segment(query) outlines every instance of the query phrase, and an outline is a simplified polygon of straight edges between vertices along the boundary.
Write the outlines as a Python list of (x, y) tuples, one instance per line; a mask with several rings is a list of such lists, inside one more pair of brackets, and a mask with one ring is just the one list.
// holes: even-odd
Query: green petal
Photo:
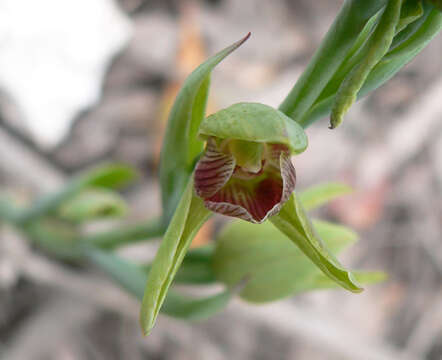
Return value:
[[(148, 278), (147, 272), (139, 266), (120, 257), (113, 253), (102, 251), (91, 247), (83, 249), (85, 254), (90, 261), (103, 270), (115, 282), (138, 299), (141, 300), (143, 296), (144, 285)], [(233, 294), (231, 290), (224, 290), (216, 294), (205, 297), (196, 297), (183, 295), (176, 291), (171, 290), (168, 293), (160, 312), (173, 317), (189, 320), (200, 320), (211, 316), (225, 308)]]
[(203, 148), (203, 142), (196, 136), (199, 126), (205, 115), (206, 104), (209, 90), (211, 71), (227, 56), (235, 50), (249, 38), (250, 32), (246, 37), (219, 52), (211, 57), (199, 66), (188, 76), (178, 94), (171, 110), (161, 152), (160, 169), (160, 178), (164, 223), (168, 223), (172, 216), (192, 172), (195, 159)]
[(194, 194), (193, 181), (189, 182), (162, 241), (159, 249), (152, 264), (152, 267), (146, 285), (140, 315), (140, 320), (143, 331), (145, 335), (149, 334), (154, 325), (159, 312), (167, 294), (168, 290), (193, 238), (199, 229), (210, 216), (210, 212), (205, 208), (202, 200)]
[(230, 152), (233, 156), (236, 161), (237, 165), (241, 167), (245, 170), (252, 173), (257, 173), (261, 170), (262, 166), (262, 160), (263, 156), (264, 144), (255, 142), (239, 140), (230, 140), (227, 146)]
[(199, 135), (203, 138), (210, 136), (217, 137), (223, 139), (233, 139), (253, 142), (282, 144), (287, 146), (291, 152), (297, 154), (303, 152), (306, 148), (308, 144), (307, 136), (303, 130), (298, 124), (278, 110), (266, 105), (257, 103), (238, 103), (217, 112), (204, 119), (199, 128)]
[(311, 259), (323, 273), (342, 287), (353, 292), (360, 292), (363, 290), (356, 282), (351, 272), (345, 269), (338, 261), (330, 250), (326, 246), (315, 230), (310, 220), (306, 214), (295, 194), (293, 195), (277, 215), (273, 216), (270, 220), (274, 225), (295, 243), (301, 250), (306, 255)]
[[(245, 300), (257, 303), (273, 301), (304, 291), (338, 286), (335, 282), (324, 275), (285, 235), (269, 222), (258, 225), (255, 225), (241, 221), (234, 221), (226, 226), (218, 236), (212, 264), (216, 278), (231, 288), (242, 279), (249, 278), (239, 295)], [(324, 221), (314, 220), (314, 225), (326, 245), (333, 254), (337, 254), (355, 242), (356, 234), (346, 227)], [(371, 278), (363, 277), (363, 283), (370, 282)]]

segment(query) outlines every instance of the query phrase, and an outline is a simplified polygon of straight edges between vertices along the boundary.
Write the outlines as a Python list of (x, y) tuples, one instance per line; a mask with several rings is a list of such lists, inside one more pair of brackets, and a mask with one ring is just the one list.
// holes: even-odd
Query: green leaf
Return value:
[(168, 294), (161, 311), (166, 314), (173, 317), (189, 320), (201, 320), (212, 316), (225, 308), (232, 297), (232, 292), (228, 290), (225, 290), (217, 294), (203, 298), (196, 299), (173, 292)]
[(345, 195), (353, 191), (353, 190), (350, 186), (340, 183), (326, 183), (311, 187), (301, 192), (299, 196), (299, 200), (300, 200), (304, 209), (308, 211), (319, 207), (340, 196)]
[(431, 10), (431, 7), (426, 4), (422, 5), (421, 1), (417, 4), (421, 4), (420, 8), (423, 10), (421, 16), (406, 26), (400, 31), (396, 34), (390, 47), (389, 52), (405, 41), (409, 39), (420, 27), (425, 21)]
[(431, 3), (440, 11), (442, 12), (442, 0), (427, 0)]
[[(395, 37), (389, 51), (384, 57), (373, 69), (368, 76), (364, 84), (358, 94), (358, 98), (361, 98), (370, 92), (376, 89), (386, 82), (392, 77), (405, 65), (410, 61), (421, 51), (442, 28), (442, 13), (427, 5), (424, 5), (424, 15), (416, 21), (409, 25)], [(335, 99), (335, 94), (332, 90), (331, 93), (321, 96), (299, 122), (305, 128), (316, 120), (329, 114)]]
[(155, 321), (168, 290), (194, 236), (205, 221), (210, 217), (211, 213), (205, 208), (202, 200), (195, 195), (193, 185), (193, 178), (189, 182), (161, 243), (160, 247), (152, 264), (152, 268), (145, 289), (140, 316), (140, 320), (143, 331), (147, 336), (154, 325)]
[(404, 0), (401, 10), (400, 14), (400, 18), (396, 28), (396, 33), (398, 33), (410, 24), (414, 22), (422, 16), (424, 12), (423, 10), (422, 1), (412, 0)]
[(302, 128), (283, 113), (269, 106), (258, 103), (237, 103), (215, 113), (205, 118), (201, 124), (199, 130), (200, 137), (205, 138), (212, 136), (222, 139), (227, 139), (238, 140), (257, 143), (268, 143), (283, 144), (290, 148), (291, 152), (295, 154), (303, 152), (307, 147), (308, 141), (307, 137)]
[(360, 92), (360, 97), (375, 89), (390, 79), (398, 71), (421, 51), (439, 32), (442, 28), (442, 13), (432, 8), (425, 20), (416, 32), (405, 41), (388, 53), (374, 68), (371, 72)]
[(136, 174), (132, 168), (124, 165), (114, 164), (108, 164), (91, 170), (84, 174), (77, 176), (68, 183), (59, 191), (44, 196), (38, 200), (27, 210), (22, 212), (17, 222), (22, 225), (35, 220), (57, 210), (61, 204), (74, 196), (83, 190), (88, 187), (101, 187), (113, 189), (122, 187), (126, 185), (135, 178)]
[[(312, 277), (309, 281), (304, 282), (296, 291), (301, 292), (318, 289), (329, 289), (338, 288), (338, 285), (328, 277), (321, 273), (317, 273), (316, 276)], [(355, 278), (359, 283), (368, 285), (377, 283), (382, 282), (386, 280), (387, 276), (384, 272), (380, 271), (356, 271), (353, 273)]]
[[(148, 278), (148, 274), (139, 266), (113, 254), (89, 247), (85, 247), (84, 252), (88, 259), (94, 264), (103, 270), (111, 279), (128, 292), (140, 300), (143, 298), (144, 286)], [(232, 295), (230, 291), (226, 290), (213, 295), (201, 298), (186, 296), (172, 290), (167, 293), (161, 312), (167, 315), (188, 320), (197, 320), (207, 318), (224, 309), (227, 305)]]
[(361, 292), (363, 289), (359, 287), (351, 273), (342, 266), (326, 246), (318, 235), (297, 198), (294, 192), (290, 199), (282, 208), (280, 213), (270, 218), (270, 221), (282, 232), (293, 241), (293, 243), (299, 247), (303, 253), (309, 257), (311, 261), (316, 264), (321, 271), (344, 288), (353, 292)]
[(141, 300), (143, 296), (144, 287), (148, 277), (148, 273), (142, 269), (142, 267), (126, 260), (113, 253), (101, 250), (88, 245), (89, 244), (84, 244), (83, 248), (83, 252), (87, 259), (106, 273), (112, 280), (129, 293), (136, 297), (137, 299)]
[(401, 11), (402, 0), (388, 0), (387, 5), (373, 33), (367, 43), (367, 47), (364, 58), (348, 74), (340, 86), (336, 96), (334, 104), (331, 111), (330, 124), (331, 129), (336, 128), (342, 122), (343, 117), (350, 107), (356, 100), (358, 93), (368, 76), (370, 72), (388, 51), (393, 40), (399, 22)]
[[(205, 246), (203, 247), (189, 250), (184, 259), (174, 279), (174, 284), (190, 284), (199, 285), (212, 283), (216, 281), (211, 265), (211, 261), (214, 251), (214, 246)], [(150, 272), (151, 266), (150, 264), (143, 267), (145, 271)]]
[[(330, 96), (335, 95), (348, 73), (367, 56), (369, 45), (369, 41), (368, 41), (382, 14), (382, 11), (380, 11), (368, 21), (364, 28), (343, 62), (323, 91), (315, 103), (317, 103)], [(414, 0), (407, 0), (405, 4), (403, 4), (401, 11), (401, 26), (405, 26), (406, 23), (413, 22), (413, 25), (408, 27), (406, 31), (402, 31), (398, 36), (395, 36), (389, 50), (396, 46), (407, 37), (409, 33), (414, 32), (413, 28), (416, 28), (416, 22), (415, 20), (423, 15), (423, 9), (420, 2), (419, 3)], [(396, 33), (400, 31), (396, 28)]]
[(137, 176), (137, 172), (132, 167), (127, 165), (114, 163), (115, 164), (109, 164), (103, 165), (92, 170), (81, 176), (79, 176), (77, 180), (79, 184), (83, 184), (83, 186), (90, 186), (101, 187), (111, 189), (120, 189), (128, 185), (135, 180)]
[(80, 238), (80, 241), (104, 249), (112, 249), (120, 246), (124, 246), (133, 243), (146, 240), (151, 240), (162, 236), (165, 232), (165, 227), (160, 219), (151, 219), (151, 220), (139, 222), (123, 226), (120, 226), (114, 229), (104, 231), (85, 235)]
[[(335, 20), (306, 69), (296, 83), (279, 108), (284, 113), (288, 116), (299, 122), (309, 110), (337, 70), (348, 53), (352, 48), (369, 19), (374, 15), (386, 4), (386, 0), (346, 0)], [(299, 123), (304, 127), (309, 123)]]
[[(383, 12), (379, 11), (370, 18), (354, 43), (352, 47), (331, 79), (322, 91), (312, 107), (314, 109), (321, 101), (330, 97), (335, 96), (341, 84), (347, 75), (356, 65), (362, 61), (367, 51), (367, 43)], [(311, 110), (298, 122), (305, 127), (311, 123), (305, 121), (305, 117), (310, 115)], [(326, 111), (331, 111), (331, 103), (330, 108)]]
[(342, 249), (356, 242), (358, 236), (356, 232), (345, 226), (333, 223), (326, 221), (315, 219), (317, 220), (313, 220), (313, 225), (319, 237), (321, 238), (334, 254), (338, 253)]
[(62, 204), (58, 211), (60, 217), (66, 220), (79, 223), (80, 222), (97, 219), (111, 217), (120, 217), (126, 214), (127, 210), (127, 206), (123, 198), (113, 191), (103, 188), (90, 188), (82, 191)]
[(341, 84), (347, 75), (356, 65), (362, 61), (366, 54), (368, 40), (376, 27), (383, 12), (379, 11), (369, 19), (350, 50), (333, 76), (321, 93), (317, 100), (316, 98), (315, 104), (323, 99), (336, 94)]
[(199, 262), (184, 262), (178, 271), (175, 278), (175, 283), (180, 284), (206, 284), (213, 283), (215, 280), (212, 270), (209, 263)]
[(77, 240), (78, 235), (76, 227), (72, 224), (55, 218), (46, 217), (40, 219), (37, 221), (28, 223), (22, 228), (34, 243), (40, 248), (55, 257), (66, 260), (78, 260), (81, 255)]
[(196, 135), (200, 124), (204, 117), (210, 82), (210, 74), (216, 65), (248, 39), (249, 34), (244, 38), (211, 57), (191, 73), (186, 80), (177, 96), (169, 116), (168, 123), (161, 153), (160, 168), (160, 180), (162, 195), (162, 201), (165, 224), (171, 218), (192, 172), (195, 158), (203, 149), (203, 141), (199, 140)]
[(175, 283), (184, 284), (207, 284), (215, 282), (215, 277), (212, 270), (210, 261), (206, 260), (193, 260), (186, 257), (184, 260), (182, 265), (178, 271), (175, 278)]
[(213, 243), (211, 244), (189, 250), (185, 257), (181, 266), (177, 273), (174, 281), (178, 284), (209, 284), (216, 281), (211, 264), (212, 257), (214, 253), (215, 247)]
[[(216, 250), (213, 259), (213, 267), (216, 277), (227, 286), (233, 286), (245, 278), (249, 279), (240, 294), (243, 299), (253, 302), (265, 302), (272, 301), (289, 296), (297, 292), (315, 289), (313, 280), (323, 275), (313, 263), (282, 233), (269, 222), (257, 225), (241, 221), (234, 221), (225, 227), (218, 237)], [(325, 243), (333, 253), (337, 254), (356, 240), (356, 233), (342, 226), (323, 221), (314, 221), (315, 227)]]

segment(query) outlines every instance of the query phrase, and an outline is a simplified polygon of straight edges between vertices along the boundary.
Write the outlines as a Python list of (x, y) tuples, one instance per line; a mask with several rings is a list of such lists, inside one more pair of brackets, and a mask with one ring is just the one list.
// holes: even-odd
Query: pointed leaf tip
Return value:
[(205, 112), (210, 82), (210, 75), (213, 69), (225, 58), (234, 51), (249, 38), (250, 32), (245, 37), (222, 50), (209, 58), (195, 69), (186, 79), (179, 92), (171, 109), (162, 148), (159, 173), (161, 186), (163, 211), (163, 216), (165, 223), (169, 222), (192, 172), (195, 159), (203, 149), (203, 141), (197, 138), (196, 134), (201, 122), (205, 116)]
[(149, 274), (144, 291), (143, 299), (140, 314), (140, 323), (144, 334), (148, 335), (155, 323), (156, 319), (165, 300), (170, 286), (183, 260), (189, 246), (193, 238), (199, 229), (210, 216), (210, 212), (205, 208), (202, 200), (194, 194), (192, 177), (183, 194), (154, 259)]
[(357, 293), (363, 290), (355, 280), (351, 272), (347, 270), (342, 266), (319, 237), (306, 213), (295, 194), (293, 193), (291, 198), (282, 208), (279, 214), (273, 216), (270, 220), (276, 227), (296, 244), (304, 254), (308, 256), (326, 276), (333, 280), (342, 287), (350, 291)]
[(240, 39), (240, 44), (238, 45), (240, 45), (249, 39), (251, 35), (251, 32), (248, 32), (245, 37), (241, 40)]

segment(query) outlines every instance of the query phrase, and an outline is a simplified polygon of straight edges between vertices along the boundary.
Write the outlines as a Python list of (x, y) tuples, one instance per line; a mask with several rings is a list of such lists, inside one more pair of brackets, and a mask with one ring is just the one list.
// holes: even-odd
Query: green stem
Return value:
[(61, 190), (44, 196), (35, 202), (33, 206), (26, 210), (22, 211), (17, 221), (19, 225), (24, 225), (44, 216), (54, 211), (65, 201), (77, 194), (85, 188), (89, 186), (93, 186), (108, 188), (118, 188), (126, 184), (135, 178), (135, 174), (134, 170), (126, 166), (117, 164), (108, 164), (91, 170), (85, 174), (76, 177), (67, 184)]
[(90, 245), (104, 249), (113, 249), (121, 245), (125, 245), (149, 239), (151, 239), (163, 236), (165, 231), (165, 227), (160, 219), (155, 219), (147, 222), (138, 223), (125, 226), (111, 230), (99, 233), (87, 235), (78, 239), (81, 241)]
[[(28, 237), (45, 248), (50, 244), (51, 250), (58, 249), (57, 253), (67, 254), (68, 250), (77, 244), (83, 243), (92, 246), (103, 249), (113, 249), (119, 246), (160, 237), (164, 235), (166, 228), (160, 219), (153, 219), (122, 226), (115, 229), (86, 235), (78, 237), (74, 232), (69, 234), (69, 243), (66, 243), (65, 232), (61, 233), (60, 229), (67, 228), (68, 223), (56, 218), (38, 216), (37, 218), (23, 222), (24, 217), (23, 210), (17, 209), (5, 199), (0, 199), (0, 220), (14, 226), (21, 231)], [(77, 251), (71, 250), (77, 254)], [(33, 210), (36, 214), (38, 211)], [(30, 211), (25, 213), (30, 214)]]
[(144, 334), (147, 335), (151, 330), (154, 325), (156, 318), (165, 299), (168, 290), (183, 260), (192, 240), (199, 229), (211, 215), (211, 212), (206, 209), (202, 200), (194, 194), (193, 179), (191, 178), (175, 211), (174, 215), (153, 261), (148, 280), (146, 284), (140, 315), (140, 320)]

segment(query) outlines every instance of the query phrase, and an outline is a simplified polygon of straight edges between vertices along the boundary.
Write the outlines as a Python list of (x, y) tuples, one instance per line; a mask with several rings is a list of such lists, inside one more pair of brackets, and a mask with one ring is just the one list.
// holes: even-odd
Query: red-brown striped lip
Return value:
[(255, 174), (248, 172), (236, 165), (235, 158), (230, 154), (223, 153), (214, 138), (209, 138), (205, 153), (196, 165), (194, 178), (196, 194), (203, 199), (207, 208), (212, 211), (225, 215), (240, 218), (255, 223), (261, 223), (271, 216), (279, 212), (282, 205), (287, 201), (294, 189), (296, 181), (295, 170), (290, 160), (288, 148), (283, 145), (275, 144), (266, 144), (267, 150), (261, 171)]

